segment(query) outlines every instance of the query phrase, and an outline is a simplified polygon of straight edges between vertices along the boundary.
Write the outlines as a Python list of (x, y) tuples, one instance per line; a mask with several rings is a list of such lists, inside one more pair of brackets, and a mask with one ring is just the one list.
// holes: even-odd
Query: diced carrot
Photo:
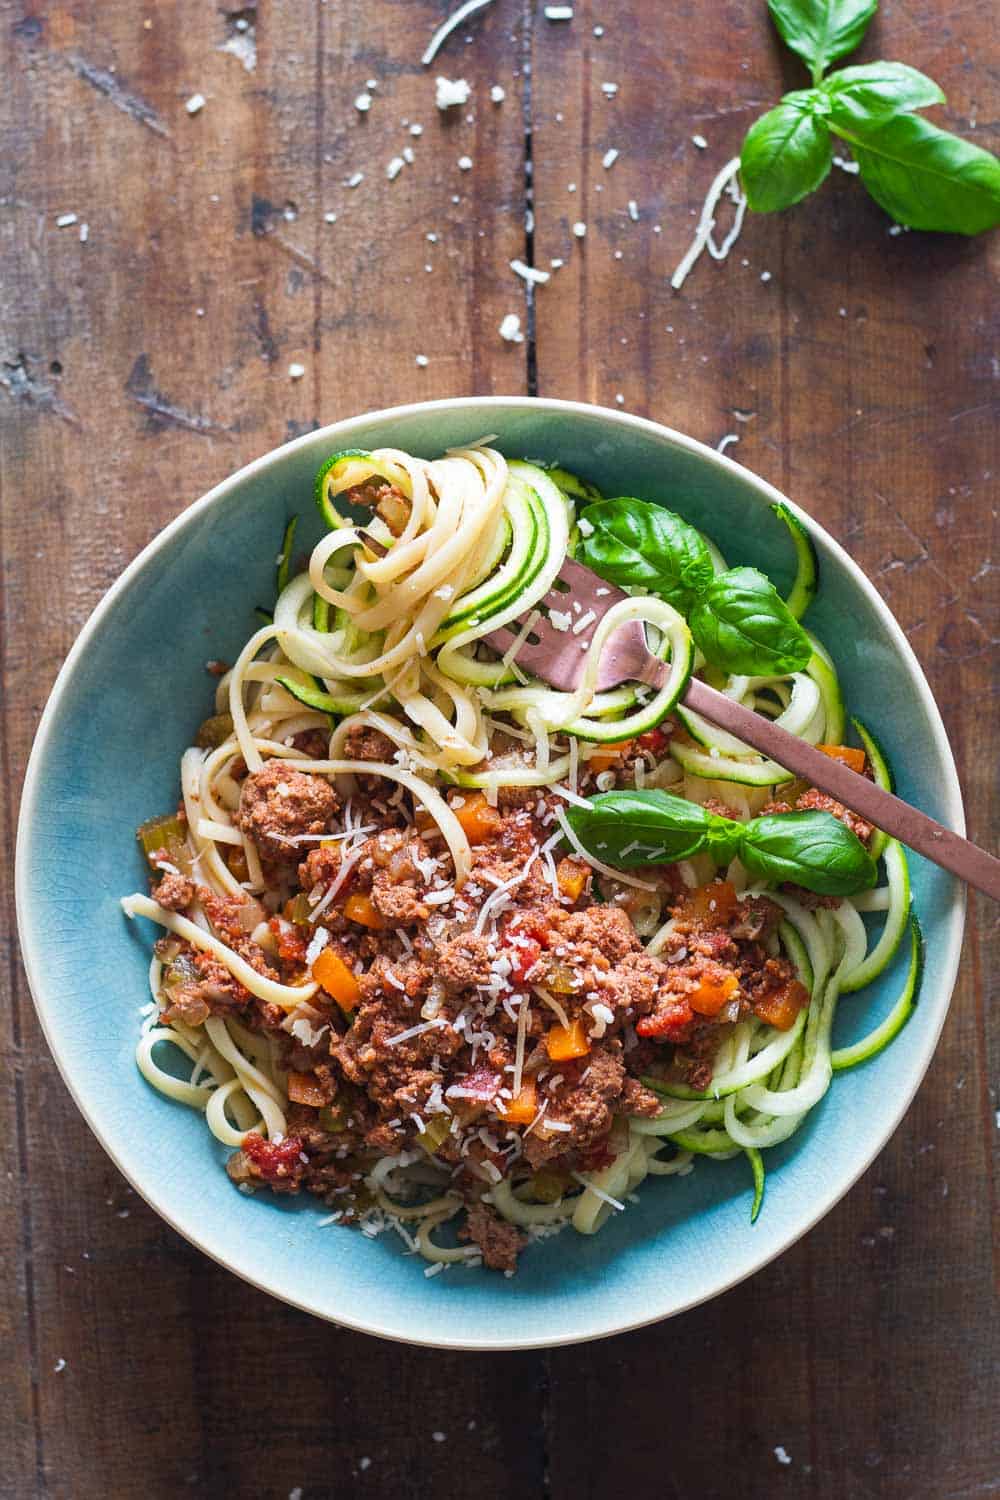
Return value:
[(312, 976), (346, 1013), (352, 1011), (360, 1000), (360, 988), (356, 977), (350, 968), (336, 952), (328, 947), (322, 950), (312, 964)]
[(485, 795), (480, 792), (465, 795), (462, 805), (454, 808), (455, 815), (458, 820), (470, 843), (474, 845), (487, 842), (497, 834), (503, 820), (498, 810), (487, 802)]
[(635, 742), (629, 739), (601, 746), (590, 755), (586, 763), (590, 770), (597, 774), (616, 767), (622, 758), (628, 754)]
[(557, 866), (557, 881), (561, 895), (572, 901), (578, 900), (585, 886), (588, 873), (587, 867), (578, 859), (570, 858), (563, 858)]
[(537, 1088), (533, 1078), (523, 1079), (521, 1090), (513, 1100), (504, 1101), (505, 1107), (504, 1119), (513, 1124), (530, 1124), (537, 1112)]
[(733, 996), (739, 987), (736, 975), (731, 972), (721, 973), (717, 976), (703, 975), (696, 990), (688, 994), (686, 998), (692, 1010), (703, 1016), (714, 1017)]
[(844, 764), (857, 773), (863, 774), (866, 766), (866, 755), (864, 749), (849, 746), (837, 745), (817, 744), (816, 748), (827, 756)]
[(545, 1044), (549, 1057), (554, 1061), (564, 1061), (586, 1055), (590, 1050), (590, 1041), (580, 1020), (574, 1020), (569, 1027), (558, 1025), (552, 1027), (546, 1035)]
[(343, 908), (345, 917), (354, 922), (374, 930), (382, 930), (386, 924), (374, 905), (369, 895), (362, 892), (355, 892), (348, 896)]
[(737, 903), (737, 894), (731, 882), (717, 880), (686, 893), (677, 916), (707, 927), (721, 927), (727, 925), (734, 913)]
[(766, 1023), (778, 1029), (786, 1030), (791, 1028), (800, 1010), (809, 1003), (809, 993), (799, 980), (794, 979), (755, 1000), (753, 1007), (756, 1015)]
[(314, 1074), (289, 1072), (287, 1076), (287, 1090), (289, 1101), (321, 1109), (327, 1102), (326, 1093), (319, 1084)]

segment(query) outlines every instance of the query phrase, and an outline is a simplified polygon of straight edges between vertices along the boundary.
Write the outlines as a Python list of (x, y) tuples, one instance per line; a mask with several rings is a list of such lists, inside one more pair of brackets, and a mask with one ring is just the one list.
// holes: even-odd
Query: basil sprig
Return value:
[(1000, 161), (989, 152), (911, 112), (946, 101), (937, 83), (906, 64), (890, 61), (847, 67), (826, 77), (829, 65), (858, 46), (877, 8), (877, 0), (768, 0), (771, 15), (783, 39), (810, 69), (813, 87), (790, 93), (751, 127), (742, 146), (740, 173), (750, 208), (766, 212), (790, 207), (818, 187), (830, 171), (835, 136), (849, 143), (867, 191), (896, 221), (911, 228), (974, 235), (1000, 223)]
[(622, 496), (592, 504), (583, 509), (577, 559), (611, 582), (658, 595), (686, 615), (694, 640), (707, 660), (726, 672), (762, 676), (786, 674), (804, 668), (813, 653), (809, 639), (766, 576), (751, 567), (739, 567), (715, 575), (709, 551), (700, 533), (680, 516), (659, 506)]
[(583, 532), (577, 554), (579, 560), (610, 581), (623, 586), (635, 586), (664, 599), (685, 614), (701, 592), (711, 583), (714, 573), (711, 557), (700, 533), (676, 513), (627, 496), (592, 503), (582, 512)]
[(803, 628), (792, 615), (769, 579), (753, 567), (737, 567), (717, 575), (696, 603), (688, 620), (694, 640), (707, 659), (731, 673), (765, 676), (785, 674), (803, 669), (811, 658), (813, 648)]
[(820, 895), (843, 896), (874, 886), (877, 874), (875, 861), (855, 834), (829, 812), (811, 810), (764, 816), (743, 823), (716, 815), (699, 805), (656, 789), (612, 792), (592, 796), (586, 806), (574, 803), (565, 811), (572, 830), (585, 849), (596, 858), (624, 869), (678, 861), (706, 851), (717, 865), (727, 864), (737, 855), (752, 875), (773, 883), (791, 882)]

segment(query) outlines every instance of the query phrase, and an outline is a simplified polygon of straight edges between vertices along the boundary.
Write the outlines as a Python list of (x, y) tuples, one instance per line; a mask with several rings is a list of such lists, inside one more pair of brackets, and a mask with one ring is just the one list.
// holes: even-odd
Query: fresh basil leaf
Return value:
[(818, 82), (831, 63), (857, 47), (878, 7), (878, 0), (768, 0), (769, 11), (776, 27), (786, 44), (804, 60), (811, 71), (814, 82)]
[(694, 640), (709, 662), (731, 673), (754, 675), (779, 675), (803, 669), (811, 658), (812, 648), (806, 633), (794, 618), (770, 581), (761, 573), (751, 567), (739, 567), (717, 575), (694, 607), (688, 620)]
[(843, 896), (874, 886), (877, 875), (876, 862), (853, 832), (828, 812), (810, 810), (760, 817), (748, 823), (740, 852), (740, 860), (752, 874), (775, 883), (792, 882), (818, 894)]
[(623, 586), (635, 586), (661, 597), (685, 613), (715, 574), (710, 555), (699, 532), (670, 510), (635, 499), (623, 497), (593, 503), (583, 510), (580, 518), (594, 530), (581, 538), (576, 558), (608, 580)]
[(832, 159), (830, 136), (825, 123), (814, 111), (818, 93), (811, 90), (788, 96), (776, 107), (756, 121), (745, 137), (741, 151), (740, 176), (750, 209), (761, 212), (771, 212), (789, 207), (816, 189), (830, 172)]
[(587, 851), (603, 862), (624, 868), (671, 862), (689, 857), (704, 848), (714, 823), (725, 824), (729, 820), (717, 818), (700, 805), (658, 790), (623, 791), (599, 794), (590, 798), (587, 806), (572, 803), (566, 810), (566, 817), (576, 836)]
[(857, 117), (850, 123), (830, 120), (837, 133), (851, 144), (863, 183), (871, 195), (896, 221), (914, 229), (975, 235), (1000, 224), (1000, 161), (990, 153), (914, 114), (900, 114), (865, 124)]
[(847, 67), (833, 74), (823, 82), (822, 91), (829, 101), (831, 121), (842, 121), (849, 129), (853, 121), (868, 122), (894, 114), (945, 102), (945, 94), (932, 79), (905, 64), (883, 61), (870, 64)]

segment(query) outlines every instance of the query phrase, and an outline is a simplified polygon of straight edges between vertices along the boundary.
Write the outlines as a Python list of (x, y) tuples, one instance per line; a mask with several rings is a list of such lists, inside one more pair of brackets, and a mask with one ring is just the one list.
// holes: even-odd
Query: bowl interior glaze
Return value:
[[(319, 1224), (326, 1211), (317, 1202), (240, 1196), (220, 1168), (225, 1155), (197, 1115), (153, 1092), (132, 1059), (147, 983), (152, 926), (124, 920), (118, 897), (146, 884), (134, 837), (136, 824), (176, 802), (179, 754), (211, 705), (207, 658), (233, 659), (255, 625), (252, 607), (273, 600), (274, 560), (285, 518), (299, 510), (303, 550), (321, 533), (311, 496), (314, 471), (336, 449), (390, 444), (427, 456), (493, 432), (506, 454), (559, 461), (605, 490), (667, 503), (710, 534), (731, 563), (749, 562), (787, 586), (794, 567), (787, 535), (767, 507), (779, 494), (740, 466), (681, 435), (625, 414), (555, 401), (485, 398), (421, 404), (340, 423), (277, 450), (228, 479), (172, 523), (133, 563), (91, 617), (60, 675), (41, 724), (25, 784), (18, 844), (17, 892), (22, 947), (33, 993), (52, 1052), (83, 1114), (121, 1170), (158, 1212), (191, 1241), (252, 1283), (326, 1319), (384, 1336), (434, 1346), (512, 1349), (589, 1339), (665, 1317), (721, 1292), (778, 1255), (832, 1206), (873, 1159), (901, 1118), (930, 1060), (954, 983), (964, 918), (964, 893), (955, 881), (918, 857), (911, 857), (914, 903), (926, 940), (926, 968), (917, 1015), (881, 1057), (841, 1077), (792, 1140), (768, 1153), (767, 1199), (755, 1227), (749, 1224), (750, 1176), (746, 1161), (700, 1162), (688, 1177), (647, 1179), (636, 1204), (590, 1239), (568, 1232), (527, 1250), (516, 1278), (454, 1268), (430, 1279), (391, 1231), (376, 1239)], [(954, 829), (964, 826), (954, 765), (933, 699), (904, 637), (875, 591), (835, 542), (805, 516), (820, 555), (821, 591), (806, 620), (836, 659), (849, 707), (877, 733), (895, 767), (900, 793)], [(870, 989), (841, 1003), (836, 1042), (860, 1035), (884, 1013), (902, 978), (899, 962)]]

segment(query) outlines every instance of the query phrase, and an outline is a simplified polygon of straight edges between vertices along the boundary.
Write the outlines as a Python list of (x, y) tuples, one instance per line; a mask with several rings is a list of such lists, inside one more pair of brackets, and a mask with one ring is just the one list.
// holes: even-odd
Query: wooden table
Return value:
[[(758, 1), (577, 0), (571, 23), (544, 20), (540, 2), (500, 0), (456, 34), (430, 70), (418, 62), (445, 0), (196, 0), (0, 0), (5, 49), (2, 283), (4, 824), (12, 837), (20, 778), (47, 690), (73, 638), (108, 584), (164, 523), (218, 479), (287, 438), (342, 416), (415, 398), (526, 390), (628, 407), (713, 443), (735, 431), (733, 455), (795, 496), (843, 541), (889, 601), (928, 672), (958, 755), (974, 838), (990, 838), (996, 721), (989, 692), (997, 591), (988, 556), (998, 466), (996, 289), (987, 242), (897, 233), (845, 172), (787, 216), (751, 218), (728, 263), (700, 262), (679, 296), (668, 287), (708, 184), (757, 112), (805, 76), (777, 47)], [(754, 1281), (675, 1321), (589, 1347), (492, 1357), (411, 1350), (336, 1330), (256, 1293), (182, 1242), (128, 1189), (78, 1117), (39, 1034), (9, 923), (4, 938), (3, 1246), (0, 1494), (13, 1497), (292, 1496), (672, 1497), (965, 1499), (996, 1492), (990, 1352), (991, 1153), (1000, 1059), (986, 1032), (992, 967), (983, 948), (994, 912), (972, 902), (962, 979), (936, 1060), (902, 1127), (872, 1169), (818, 1229)], [(889, 0), (860, 58), (901, 57), (942, 82), (949, 127), (997, 146), (997, 58), (988, 7)], [(433, 99), (437, 72), (473, 85), (468, 105), (439, 113)], [(554, 273), (531, 302), (508, 263), (518, 256)], [(497, 325), (513, 311), (527, 330), (524, 343), (503, 342)]]

